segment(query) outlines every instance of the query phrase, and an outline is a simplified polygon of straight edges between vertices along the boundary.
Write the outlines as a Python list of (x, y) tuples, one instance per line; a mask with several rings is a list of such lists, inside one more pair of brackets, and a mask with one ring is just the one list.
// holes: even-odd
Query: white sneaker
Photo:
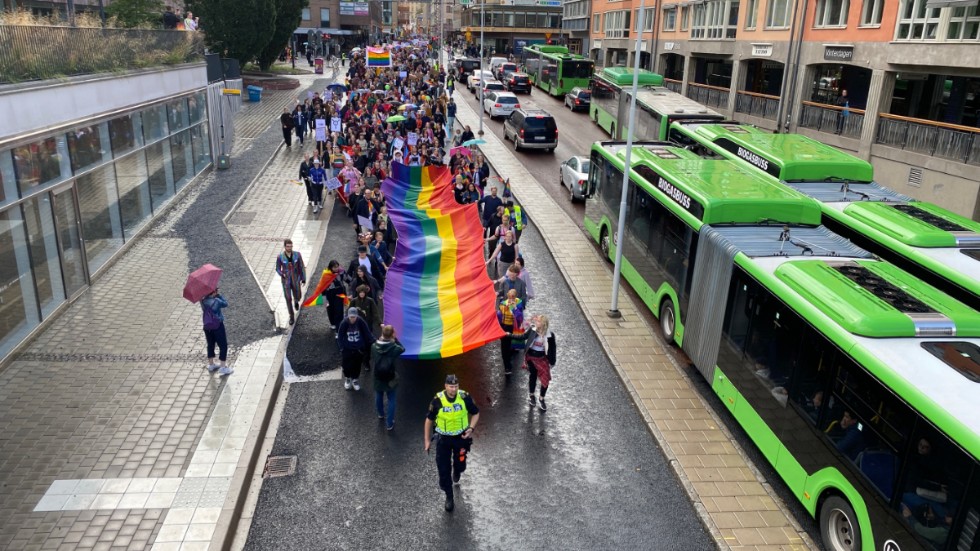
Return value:
[(217, 370), (219, 369), (220, 365), (216, 364), (207, 364), (206, 367), (209, 373), (213, 373)]
[(225, 367), (221, 367), (218, 371), (219, 376), (226, 376), (230, 375), (234, 373), (234, 369), (230, 367), (226, 366)]
[(351, 379), (349, 378), (344, 378), (344, 386), (345, 390), (350, 390), (352, 385), (351, 383)]
[(353, 379), (352, 385), (354, 390), (357, 391), (359, 391), (361, 387), (360, 388), (359, 380), (357, 379)]

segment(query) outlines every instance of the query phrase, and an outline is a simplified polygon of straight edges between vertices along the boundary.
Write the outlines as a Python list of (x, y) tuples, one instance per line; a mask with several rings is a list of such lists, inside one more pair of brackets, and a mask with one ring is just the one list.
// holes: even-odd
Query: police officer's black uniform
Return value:
[[(426, 451), (429, 447), (430, 427), (435, 426), (436, 438), (436, 463), (439, 474), (439, 486), (446, 494), (445, 510), (452, 511), (454, 507), (453, 484), (458, 482), (466, 467), (466, 458), (472, 444), (472, 430), (478, 418), (479, 410), (468, 393), (457, 388), (458, 381), (455, 375), (449, 375), (446, 379), (447, 390), (437, 394), (431, 402), (427, 416), (426, 431)], [(447, 392), (450, 386), (456, 388), (456, 395), (451, 399)]]

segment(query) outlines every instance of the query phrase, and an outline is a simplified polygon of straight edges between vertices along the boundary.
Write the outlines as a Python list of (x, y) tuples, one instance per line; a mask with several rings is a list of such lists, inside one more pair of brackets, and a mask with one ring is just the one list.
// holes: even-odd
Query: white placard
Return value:
[(401, 71), (399, 72), (399, 76), (402, 80), (403, 79), (407, 78), (407, 71)]
[(332, 190), (339, 189), (342, 185), (341, 181), (336, 177), (331, 177), (327, 182), (326, 187), (328, 190)]
[(405, 141), (401, 138), (399, 137), (394, 139), (393, 144), (393, 150), (400, 150), (403, 148)]
[(409, 132), (407, 135), (407, 142), (409, 146), (416, 146), (418, 142), (418, 134), (414, 132)]
[(330, 128), (331, 132), (341, 132), (342, 130), (341, 118), (336, 116), (331, 118), (330, 124)]
[(326, 141), (326, 123), (325, 119), (315, 119), (315, 141), (324, 142)]

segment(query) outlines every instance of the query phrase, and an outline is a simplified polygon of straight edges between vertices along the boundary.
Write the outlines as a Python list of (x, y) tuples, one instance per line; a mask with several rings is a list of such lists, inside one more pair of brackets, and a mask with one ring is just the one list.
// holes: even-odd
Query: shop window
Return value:
[[(63, 144), (64, 138), (49, 137), (40, 141), (23, 145), (12, 149), (13, 161), (18, 187), (22, 196), (27, 194), (44, 185), (60, 181), (67, 177), (70, 166), (67, 166)], [(59, 148), (59, 139), (62, 143)]]

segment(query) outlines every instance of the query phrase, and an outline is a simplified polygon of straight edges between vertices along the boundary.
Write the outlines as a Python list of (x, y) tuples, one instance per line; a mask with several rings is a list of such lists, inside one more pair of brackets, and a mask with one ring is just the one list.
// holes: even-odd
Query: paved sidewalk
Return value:
[[(326, 224), (302, 209), (305, 191), (283, 180), (286, 173), (293, 177), (302, 154), (279, 148), (275, 118), (312, 84), (321, 87), (330, 80), (308, 76), (297, 90), (263, 93), (262, 103), (248, 104), (235, 118), (240, 134), (229, 171), (211, 171), (192, 182), (107, 271), (0, 372), (0, 416), (5, 422), (0, 438), (0, 549), (206, 549), (222, 539), (219, 520), (238, 497), (241, 467), (264, 406), (262, 399), (279, 369), (285, 337), (268, 304), (282, 303), (281, 290), (273, 283), (274, 255), (289, 236), (307, 257), (316, 258)], [(200, 325), (200, 308), (180, 297), (188, 269), (211, 255), (225, 261), (227, 289), (243, 298), (229, 312), (230, 363), (237, 371), (225, 380), (203, 370), (205, 344)], [(203, 218), (211, 224), (203, 229), (193, 221)], [(230, 215), (227, 229), (220, 222), (226, 212)]]
[[(815, 548), (807, 534), (786, 514), (784, 508), (747, 463), (731, 437), (665, 350), (661, 337), (639, 314), (633, 301), (621, 293), (619, 304), (622, 318), (608, 318), (612, 270), (576, 225), (526, 169), (519, 158), (491, 131), (482, 137), (487, 143), (480, 147), (497, 172), (511, 178), (513, 191), (542, 235), (585, 314), (665, 454), (677, 472), (696, 508), (720, 547), (735, 549), (802, 549)], [(476, 125), (479, 115), (465, 102), (458, 102), (457, 122)]]

